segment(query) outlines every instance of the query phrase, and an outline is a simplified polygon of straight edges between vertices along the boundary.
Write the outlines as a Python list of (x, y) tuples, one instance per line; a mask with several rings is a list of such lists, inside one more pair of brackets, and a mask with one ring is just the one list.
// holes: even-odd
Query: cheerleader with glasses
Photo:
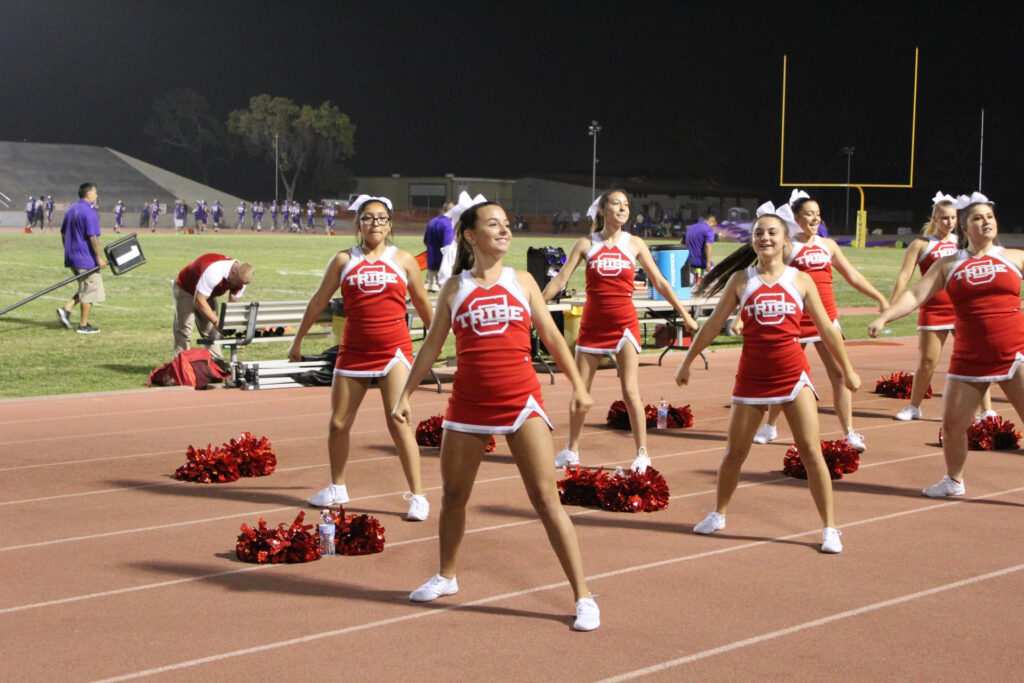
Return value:
[(328, 265), (320, 285), (310, 301), (288, 352), (288, 359), (297, 362), (301, 360), (301, 344), (305, 335), (329, 304), (334, 293), (340, 289), (345, 304), (346, 322), (336, 364), (332, 386), (328, 446), (332, 482), (309, 499), (310, 504), (317, 507), (347, 503), (346, 469), (350, 448), (350, 432), (358, 410), (372, 379), (378, 381), (387, 418), (387, 428), (394, 443), (410, 490), (404, 495), (409, 504), (407, 520), (423, 521), (429, 516), (429, 504), (422, 491), (419, 449), (409, 423), (394, 419), (390, 412), (408, 375), (413, 359), (412, 345), (407, 322), (407, 294), (424, 324), (429, 325), (432, 314), (430, 302), (422, 281), (418, 264), (412, 255), (390, 244), (393, 211), (388, 198), (362, 195), (348, 208), (356, 214), (354, 225), (359, 244), (334, 255)]

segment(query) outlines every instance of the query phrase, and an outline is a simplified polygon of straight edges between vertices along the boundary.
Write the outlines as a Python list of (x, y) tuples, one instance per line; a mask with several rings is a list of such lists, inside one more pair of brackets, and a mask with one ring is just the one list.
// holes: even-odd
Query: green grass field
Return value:
[[(352, 236), (316, 236), (243, 233), (192, 235), (140, 233), (138, 237), (148, 263), (117, 278), (108, 271), (103, 275), (108, 301), (94, 308), (89, 322), (103, 330), (99, 335), (79, 335), (60, 326), (55, 311), (74, 291), (74, 284), (56, 290), (0, 317), (0, 396), (5, 398), (139, 388), (144, 387), (150, 370), (171, 360), (173, 307), (169, 285), (180, 269), (198, 255), (214, 251), (255, 264), (255, 279), (246, 291), (245, 300), (307, 300), (319, 283), (328, 260), (336, 250), (352, 245)], [(70, 276), (64, 264), (59, 234), (0, 233), (3, 273), (0, 279), (0, 307), (5, 307)], [(849, 259), (887, 296), (904, 253), (898, 249), (877, 248), (866, 250), (846, 250)], [(562, 246), (567, 252), (574, 238), (516, 235), (508, 265), (524, 269), (528, 246)], [(286, 344), (255, 344), (241, 351), (240, 358), (251, 360), (285, 357)], [(839, 278), (835, 291), (840, 308), (872, 304)], [(863, 338), (871, 315), (844, 316), (844, 331), (849, 339)], [(423, 249), (420, 236), (396, 236), (395, 244), (415, 254)], [(890, 326), (895, 336), (914, 335), (914, 315)], [(304, 343), (304, 353), (321, 352), (323, 339), (311, 338)], [(714, 255), (717, 260), (737, 246), (732, 244), (715, 244)], [(570, 288), (583, 289), (582, 269), (578, 269), (570, 281)], [(105, 228), (101, 243), (106, 245), (117, 237)], [(722, 336), (715, 344), (730, 345), (738, 342)], [(71, 317), (77, 325), (77, 308)]]

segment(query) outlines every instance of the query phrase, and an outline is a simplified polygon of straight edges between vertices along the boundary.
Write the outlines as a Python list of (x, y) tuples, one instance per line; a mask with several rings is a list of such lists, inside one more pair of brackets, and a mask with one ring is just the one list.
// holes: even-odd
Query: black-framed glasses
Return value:
[(364, 224), (369, 225), (378, 224), (383, 225), (387, 225), (391, 220), (390, 216), (374, 216), (366, 214), (360, 217), (360, 221)]

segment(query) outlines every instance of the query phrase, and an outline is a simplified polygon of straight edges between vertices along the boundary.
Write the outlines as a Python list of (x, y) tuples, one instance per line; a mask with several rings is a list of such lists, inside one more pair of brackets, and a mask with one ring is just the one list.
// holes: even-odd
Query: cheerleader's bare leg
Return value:
[(638, 376), (638, 353), (633, 345), (627, 342), (622, 347), (616, 357), (618, 372), (623, 399), (629, 415), (632, 434), (637, 449), (646, 448), (646, 417), (643, 403), (640, 396)]
[[(1024, 369), (1018, 368), (1017, 372), (1008, 380), (999, 383), (999, 385), (1014, 408), (1022, 422), (1024, 422)], [(988, 394), (988, 389), (986, 389), (986, 397)]]
[(808, 476), (808, 482), (811, 494), (824, 527), (835, 527), (831, 478), (820, 447), (820, 438), (816, 399), (811, 389), (805, 386), (793, 401), (782, 406)]
[(719, 466), (716, 488), (717, 492), (716, 511), (724, 516), (731, 501), (732, 496), (738, 486), (741, 468), (749, 453), (753, 438), (763, 418), (766, 409), (764, 405), (756, 405), (733, 403), (730, 410), (727, 447)]
[(507, 441), (532, 505), (539, 516), (549, 540), (574, 592), (575, 600), (591, 597), (585, 578), (577, 535), (570, 519), (559, 499), (555, 471), (549, 466), (554, 456), (552, 439), (546, 422), (535, 416), (526, 420), (517, 432), (507, 436)]
[[(575, 355), (576, 364), (587, 389), (589, 393), (595, 374), (601, 359), (601, 355), (577, 351)], [(570, 410), (570, 429), (568, 449), (575, 452), (579, 452), (579, 443), (587, 412), (584, 410), (579, 412)]]
[[(448, 580), (455, 576), (458, 551), (465, 532), (466, 508), (480, 464), (490, 436), (445, 430), (442, 437), (440, 459), (442, 482), (442, 505), (439, 517), (440, 575)], [(547, 464), (548, 468), (554, 455), (548, 454)]]
[(936, 367), (940, 354), (949, 332), (948, 330), (920, 330), (919, 335), (919, 362), (914, 375), (910, 400), (910, 404), (917, 408), (920, 408)]
[(349, 454), (351, 428), (357, 411), (366, 393), (369, 380), (344, 376), (335, 374), (333, 379), (331, 395), (332, 413), (329, 426), (328, 448), (331, 471), (332, 483), (342, 486), (345, 482), (345, 470)]
[[(963, 482), (963, 472), (967, 456), (968, 444), (967, 430), (972, 421), (983, 394), (988, 389), (988, 382), (965, 382), (947, 377), (943, 398), (943, 452), (949, 477), (958, 482)], [(1019, 371), (1014, 379), (1018, 379), (1020, 375)]]
[(841, 428), (844, 435), (853, 431), (852, 401), (852, 393), (845, 385), (842, 370), (823, 342), (815, 342), (815, 347), (824, 366), (830, 382), (832, 386), (834, 407)]
[(415, 495), (422, 495), (422, 488), (419, 446), (416, 442), (414, 430), (410, 424), (397, 421), (391, 414), (391, 409), (397, 402), (409, 373), (404, 364), (396, 363), (389, 373), (379, 380), (388, 429), (396, 448), (410, 491)]

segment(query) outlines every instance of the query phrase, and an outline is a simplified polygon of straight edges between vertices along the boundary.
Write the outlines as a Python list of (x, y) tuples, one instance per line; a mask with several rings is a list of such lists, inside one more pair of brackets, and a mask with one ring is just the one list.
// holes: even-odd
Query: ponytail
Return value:
[(934, 235), (937, 231), (934, 221), (937, 208), (944, 208), (953, 207), (953, 202), (946, 200), (939, 200), (933, 207), (929, 221), (924, 224), (922, 230), (923, 234), (929, 236)]
[(751, 244), (747, 242), (723, 259), (704, 275), (694, 291), (694, 293), (710, 297), (718, 294), (725, 286), (731, 276), (736, 272), (744, 270), (755, 263), (757, 259), (757, 255)]

